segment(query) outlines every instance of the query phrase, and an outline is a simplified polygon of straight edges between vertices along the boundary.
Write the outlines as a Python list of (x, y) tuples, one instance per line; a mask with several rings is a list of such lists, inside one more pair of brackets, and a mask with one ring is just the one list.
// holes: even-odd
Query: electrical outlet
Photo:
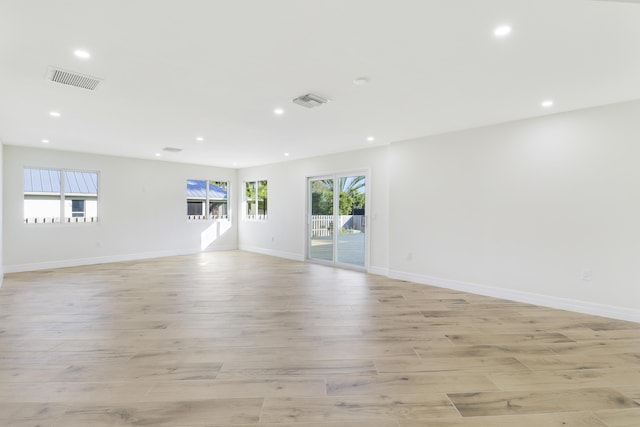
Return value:
[(592, 281), (593, 275), (593, 273), (591, 269), (586, 269), (582, 271), (582, 280), (586, 282)]

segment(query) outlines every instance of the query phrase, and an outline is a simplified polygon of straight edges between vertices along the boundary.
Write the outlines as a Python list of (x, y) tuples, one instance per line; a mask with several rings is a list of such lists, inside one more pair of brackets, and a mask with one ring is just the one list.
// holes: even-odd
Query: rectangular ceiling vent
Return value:
[(69, 71), (54, 67), (48, 67), (47, 78), (50, 81), (62, 84), (76, 87), (93, 91), (97, 88), (102, 79), (82, 74), (75, 72)]
[(174, 153), (180, 152), (183, 150), (180, 148), (170, 147), (166, 147), (162, 149), (164, 150), (162, 151)]
[(298, 97), (292, 100), (295, 103), (304, 107), (308, 108), (312, 108), (320, 106), (327, 103), (329, 100), (314, 94), (309, 93)]

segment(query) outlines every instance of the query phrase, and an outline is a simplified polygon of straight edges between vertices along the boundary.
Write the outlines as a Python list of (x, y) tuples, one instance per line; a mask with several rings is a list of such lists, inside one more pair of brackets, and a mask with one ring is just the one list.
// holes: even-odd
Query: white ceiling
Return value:
[[(230, 167), (243, 167), (368, 147), (411, 138), (640, 98), (640, 3), (632, 1), (558, 0), (185, 0), (0, 0), (0, 139), (6, 144), (31, 146)], [(105, 79), (94, 92), (49, 82), (44, 78), (49, 65)], [(307, 110), (290, 100), (309, 91), (330, 99), (330, 104)], [(505, 22), (514, 28), (507, 38), (497, 39), (492, 30)], [(80, 60), (72, 54), (77, 47), (91, 51), (92, 59)], [(181, 153), (154, 155), (166, 146), (184, 148)], [(372, 80), (366, 86), (353, 85), (353, 79), (364, 75)], [(555, 105), (548, 110), (539, 106), (544, 99), (554, 99)], [(48, 116), (53, 109), (63, 114), (59, 119)], [(272, 113), (278, 106), (286, 111), (280, 117)]]

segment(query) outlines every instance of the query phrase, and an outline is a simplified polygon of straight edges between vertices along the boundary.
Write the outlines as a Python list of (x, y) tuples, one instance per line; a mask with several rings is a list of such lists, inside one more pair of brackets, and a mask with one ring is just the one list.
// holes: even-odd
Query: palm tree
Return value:
[[(355, 190), (364, 193), (366, 182), (366, 176), (350, 176), (348, 177), (341, 177), (339, 180), (339, 187), (341, 192), (349, 193), (351, 190)], [(325, 179), (324, 180), (314, 181), (322, 184), (329, 190), (333, 190), (334, 179)]]
[[(339, 194), (339, 215), (348, 215), (352, 214), (354, 208), (364, 209), (365, 205), (365, 198), (366, 180), (365, 176), (351, 176), (339, 178), (338, 186)], [(314, 214), (319, 215), (329, 215), (333, 214), (333, 201), (334, 179), (325, 179), (312, 182), (312, 209)]]

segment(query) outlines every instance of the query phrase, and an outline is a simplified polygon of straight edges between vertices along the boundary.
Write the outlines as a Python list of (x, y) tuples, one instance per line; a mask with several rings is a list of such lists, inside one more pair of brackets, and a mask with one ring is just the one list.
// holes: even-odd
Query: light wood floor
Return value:
[(306, 427), (595, 426), (623, 427), (640, 426), (640, 325), (588, 316), (387, 279), (383, 277), (239, 252), (226, 252), (7, 275), (0, 291), (0, 426), (32, 426), (89, 427), (114, 426), (268, 426)]

